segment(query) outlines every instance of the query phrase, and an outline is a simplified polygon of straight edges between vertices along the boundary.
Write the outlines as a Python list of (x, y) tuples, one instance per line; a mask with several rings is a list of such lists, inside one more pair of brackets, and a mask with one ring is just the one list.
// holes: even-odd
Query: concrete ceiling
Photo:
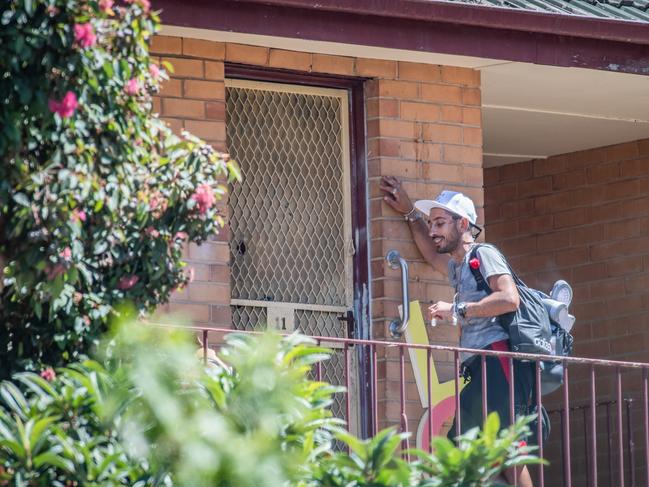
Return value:
[(163, 26), (162, 34), (240, 43), (311, 52), (469, 67), (480, 70), (482, 75), (482, 91), (484, 143), (484, 167), (490, 167), (630, 141), (649, 137), (649, 77), (604, 71), (575, 68), (563, 68), (489, 59), (324, 42), (273, 37), (170, 26)]
[(649, 77), (575, 68), (560, 68), (519, 63), (504, 63), (481, 67), (484, 140), (484, 163), (486, 167), (505, 164), (645, 138), (649, 137)]

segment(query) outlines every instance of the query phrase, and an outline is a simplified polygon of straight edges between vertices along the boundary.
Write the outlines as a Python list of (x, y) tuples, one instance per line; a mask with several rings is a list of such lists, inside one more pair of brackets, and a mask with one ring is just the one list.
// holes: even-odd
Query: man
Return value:
[[(460, 192), (444, 191), (434, 200), (419, 200), (413, 205), (399, 181), (393, 177), (387, 176), (382, 178), (380, 189), (384, 192), (384, 201), (403, 216), (408, 223), (417, 247), (425, 260), (439, 272), (447, 276), (455, 292), (454, 302), (437, 301), (429, 307), (430, 317), (448, 320), (456, 317), (460, 331), (460, 346), (464, 348), (509, 351), (508, 334), (498, 321), (498, 316), (517, 310), (520, 300), (517, 288), (505, 259), (494, 247), (482, 246), (477, 249), (475, 262), (492, 292), (480, 290), (469, 266), (469, 257), (480, 229), (477, 224), (477, 216), (473, 202)], [(470, 381), (460, 395), (461, 433), (483, 424), (482, 403), (482, 361), (479, 355), (462, 353), (462, 375)], [(486, 360), (487, 378), (487, 411), (498, 411), (503, 428), (510, 424), (509, 382), (510, 378), (508, 359), (487, 356)], [(534, 364), (514, 361), (515, 414), (525, 414), (530, 401), (534, 380)], [(518, 470), (517, 486), (532, 487), (529, 471), (524, 467)], [(512, 468), (505, 476), (510, 483), (514, 483), (514, 472)], [(455, 421), (448, 435), (452, 440), (457, 434)]]

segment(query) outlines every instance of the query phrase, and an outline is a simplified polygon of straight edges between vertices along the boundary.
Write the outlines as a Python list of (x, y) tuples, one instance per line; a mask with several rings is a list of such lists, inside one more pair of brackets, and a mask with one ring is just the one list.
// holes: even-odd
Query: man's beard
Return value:
[(442, 254), (450, 253), (456, 250), (460, 244), (462, 235), (457, 229), (458, 228), (454, 228), (448, 238), (445, 238), (447, 244), (444, 246), (437, 247), (437, 253)]

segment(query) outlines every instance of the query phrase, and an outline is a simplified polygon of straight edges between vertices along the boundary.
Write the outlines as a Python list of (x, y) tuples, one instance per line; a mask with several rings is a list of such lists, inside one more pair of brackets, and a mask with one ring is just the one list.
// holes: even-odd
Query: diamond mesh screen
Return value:
[(242, 169), (243, 182), (232, 186), (230, 195), (231, 263), (232, 299), (346, 306), (346, 260), (343, 152), (341, 114), (341, 101), (340, 97), (236, 87), (230, 86), (226, 92), (228, 149)]

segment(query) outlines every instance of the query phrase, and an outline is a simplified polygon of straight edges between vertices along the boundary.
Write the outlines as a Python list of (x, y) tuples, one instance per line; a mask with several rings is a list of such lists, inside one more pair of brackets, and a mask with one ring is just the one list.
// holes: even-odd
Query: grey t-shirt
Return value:
[[(479, 317), (464, 319), (458, 317), (458, 325), (462, 327), (462, 332), (460, 342), (460, 347), (481, 349), (497, 341), (508, 339), (508, 335), (498, 322), (496, 317), (484, 318)], [(448, 273), (450, 284), (457, 291), (456, 302), (477, 302), (483, 299), (488, 293), (478, 289), (476, 281), (469, 267), (470, 250), (461, 264), (457, 264), (452, 258), (448, 263)], [(480, 264), (479, 270), (488, 284), (488, 278), (495, 275), (511, 274), (507, 264), (501, 253), (493, 247), (485, 246), (480, 246), (476, 254)], [(461, 360), (465, 361), (473, 355), (469, 353), (462, 353)]]

